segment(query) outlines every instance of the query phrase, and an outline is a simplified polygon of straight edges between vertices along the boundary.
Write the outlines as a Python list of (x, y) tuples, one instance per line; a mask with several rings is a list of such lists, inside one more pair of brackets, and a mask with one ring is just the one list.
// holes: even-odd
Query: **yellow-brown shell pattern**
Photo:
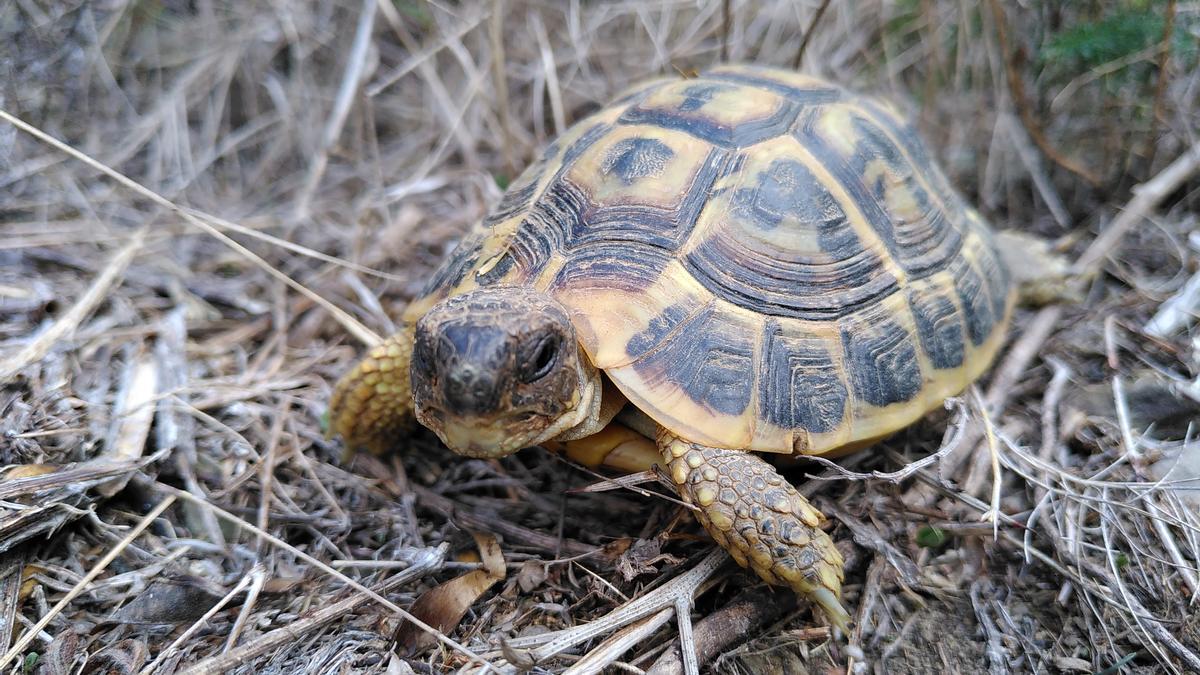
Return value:
[(481, 285), (522, 284), (545, 290), (568, 308), (585, 351), (635, 405), (678, 436), (713, 447), (818, 454), (860, 444), (904, 427), (961, 390), (989, 366), (1001, 344), (1015, 296), (987, 225), (953, 190), (912, 129), (891, 106), (810, 77), (768, 68), (724, 65), (693, 79), (666, 79), (635, 89), (567, 131), (512, 185), (490, 218), (465, 239), (409, 313), (415, 317), (441, 298)]

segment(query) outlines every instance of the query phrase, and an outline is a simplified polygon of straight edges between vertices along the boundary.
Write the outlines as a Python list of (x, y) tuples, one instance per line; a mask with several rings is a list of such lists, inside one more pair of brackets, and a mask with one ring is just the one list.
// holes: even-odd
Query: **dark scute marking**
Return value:
[[(767, 118), (746, 120), (732, 126), (717, 121), (706, 116), (698, 108), (686, 108), (682, 106), (671, 109), (635, 106), (626, 111), (618, 121), (622, 124), (644, 124), (681, 131), (711, 144), (726, 148), (745, 147), (786, 133), (798, 115), (799, 106), (791, 100), (783, 100), (777, 110)], [(688, 102), (685, 98), (684, 105)]]
[(523, 185), (513, 185), (506, 191), (498, 205), (493, 209), (486, 222), (490, 225), (500, 223), (516, 215), (527, 207), (536, 191), (540, 174), (540, 170), (536, 175), (530, 176), (531, 180)]
[(513, 256), (510, 251), (505, 251), (500, 259), (486, 271), (476, 275), (476, 281), (479, 286), (488, 286), (493, 284), (503, 278), (515, 265), (515, 261)]
[[(947, 208), (956, 209), (949, 215), (934, 202), (917, 176), (918, 172), (927, 181), (933, 181), (937, 172), (925, 161), (914, 167), (903, 154), (901, 150), (875, 122), (857, 117), (853, 120), (855, 128), (862, 139), (858, 147), (856, 168), (864, 172), (868, 162), (877, 159), (882, 160), (891, 172), (902, 180), (905, 187), (913, 197), (922, 216), (914, 221), (906, 222), (895, 216), (891, 217), (893, 233), (892, 238), (896, 241), (899, 261), (906, 270), (919, 278), (939, 270), (949, 257), (958, 253), (962, 245), (961, 231), (951, 223), (951, 216), (960, 220), (963, 216), (957, 199), (948, 203)], [(881, 205), (887, 204), (881, 178), (874, 187), (873, 193)]]
[[(655, 206), (634, 204), (618, 204), (602, 206), (581, 203), (579, 215), (571, 224), (565, 246), (569, 250), (575, 247), (603, 241), (632, 241), (673, 251), (690, 233), (710, 195), (711, 188), (717, 177), (726, 171), (726, 167), (733, 159), (728, 151), (712, 149), (690, 183), (688, 191), (672, 212)], [(576, 190), (581, 199), (585, 199), (581, 190)]]
[(559, 178), (554, 181), (533, 205), (527, 217), (523, 220), (513, 237), (509, 252), (517, 266), (531, 275), (536, 275), (555, 252), (563, 250), (572, 229), (577, 228), (583, 211), (587, 203), (583, 194), (571, 184)]
[(961, 199), (939, 169), (917, 131), (913, 126), (899, 122), (893, 115), (881, 109), (875, 102), (868, 98), (864, 98), (855, 102), (869, 112), (874, 121), (900, 143), (917, 168), (929, 181), (948, 211), (948, 216), (953, 222), (961, 223), (963, 206)]
[(424, 286), (418, 297), (426, 297), (457, 286), (465, 277), (468, 272), (477, 263), (480, 252), (487, 238), (481, 232), (474, 232), (464, 237)]
[(652, 318), (647, 327), (630, 338), (626, 346), (626, 353), (632, 357), (639, 357), (656, 347), (678, 325), (688, 317), (689, 313), (686, 307), (679, 305), (671, 305), (664, 309), (662, 313)]
[(553, 282), (553, 288), (584, 288), (625, 291), (632, 294), (641, 293), (659, 277), (671, 258), (669, 251), (634, 241), (596, 241), (572, 250), (568, 260)]
[(735, 209), (763, 229), (775, 229), (788, 217), (800, 223), (816, 225), (819, 245), (835, 259), (843, 260), (862, 250), (862, 245), (852, 227), (847, 224), (847, 217), (841, 206), (833, 196), (804, 165), (797, 160), (775, 160), (760, 181), (758, 187), (739, 190), (733, 200)]
[(608, 150), (601, 162), (601, 170), (606, 174), (614, 175), (625, 185), (631, 185), (643, 178), (660, 176), (675, 153), (671, 148), (657, 139), (649, 138), (628, 138), (620, 141)]
[(549, 162), (555, 158), (560, 150), (560, 142), (557, 139), (548, 145), (544, 150), (541, 157), (541, 162)]
[[(914, 169), (891, 140), (870, 120), (855, 118), (854, 125), (860, 140), (855, 151), (848, 156), (831, 146), (813, 127), (816, 115), (804, 117), (793, 134), (822, 164), (846, 191), (871, 227), (878, 235), (891, 255), (911, 278), (924, 278), (942, 269), (948, 259), (958, 254), (962, 246), (962, 233), (929, 197), (914, 175)], [(884, 182), (880, 176), (868, 186), (866, 181), (867, 165), (876, 160), (884, 162), (890, 172), (904, 180), (904, 187), (911, 192), (918, 204), (921, 217), (911, 221), (893, 215), (888, 209)]]
[(750, 402), (754, 385), (753, 342), (747, 327), (734, 323), (711, 305), (688, 321), (662, 346), (634, 363), (635, 371), (652, 385), (674, 382), (697, 404), (713, 411), (729, 415), (738, 415), (745, 411)]
[(872, 405), (881, 407), (894, 403), (908, 401), (915, 397), (922, 385), (920, 366), (910, 335), (898, 325), (885, 317), (875, 316), (869, 320), (859, 317), (847, 320), (841, 331), (847, 371), (856, 397)]
[(955, 286), (966, 321), (968, 332), (973, 344), (978, 346), (987, 340), (997, 320), (992, 304), (984, 290), (983, 281), (975, 269), (962, 259), (952, 272)]
[(934, 367), (938, 369), (953, 369), (961, 366), (964, 358), (964, 340), (962, 327), (953, 301), (948, 297), (933, 290), (920, 292), (909, 290), (908, 301), (914, 317), (919, 338)]
[(736, 83), (766, 89), (784, 96), (797, 103), (805, 106), (826, 104), (841, 100), (844, 96), (842, 91), (833, 87), (817, 88), (804, 88), (794, 87), (763, 76), (757, 76), (749, 72), (720, 72), (704, 74), (704, 79)]
[(685, 98), (678, 108), (682, 111), (689, 112), (698, 110), (711, 101), (715, 94), (730, 89), (728, 86), (716, 84), (700, 84), (687, 87), (682, 93)]
[(607, 133), (610, 127), (606, 124), (602, 123), (597, 123), (586, 131), (566, 149), (563, 155), (563, 162), (564, 168), (575, 160), (583, 152), (598, 140), (599, 138)]
[(759, 385), (759, 405), (763, 415), (769, 422), (786, 429), (802, 428), (812, 433), (823, 433), (835, 429), (844, 418), (847, 395), (846, 386), (840, 377), (829, 353), (813, 341), (790, 340), (776, 320), (769, 320), (765, 326)]
[(761, 174), (757, 187), (740, 189), (733, 194), (731, 213), (746, 226), (769, 231), (781, 227), (814, 232), (822, 252), (816, 255), (778, 249), (749, 236), (739, 236), (738, 226), (716, 231), (694, 247), (683, 260), (686, 268), (707, 289), (730, 302), (765, 314), (815, 320), (827, 320), (845, 316), (898, 290), (896, 279), (883, 268), (883, 260), (863, 247), (838, 202), (804, 165), (794, 160), (779, 159)]

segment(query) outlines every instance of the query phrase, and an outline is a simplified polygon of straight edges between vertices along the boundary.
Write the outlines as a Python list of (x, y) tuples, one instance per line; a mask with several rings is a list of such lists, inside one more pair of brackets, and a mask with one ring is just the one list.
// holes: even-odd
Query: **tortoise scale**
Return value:
[(721, 66), (690, 79), (668, 78), (641, 84), (562, 134), (511, 186), (488, 218), (463, 239), (403, 316), (404, 330), (370, 352), (336, 387), (331, 406), (333, 428), (351, 444), (386, 448), (414, 416), (460, 455), (493, 458), (548, 441), (599, 442), (603, 451), (621, 408), (641, 415), (643, 431), (655, 437), (656, 454), (715, 541), (768, 582), (787, 585), (818, 603), (842, 629), (850, 618), (839, 602), (843, 561), (820, 525), (823, 516), (755, 452), (833, 454), (864, 446), (915, 421), (963, 389), (990, 365), (1002, 341), (1016, 295), (987, 225), (953, 190), (910, 126), (887, 104), (793, 72), (746, 66)]

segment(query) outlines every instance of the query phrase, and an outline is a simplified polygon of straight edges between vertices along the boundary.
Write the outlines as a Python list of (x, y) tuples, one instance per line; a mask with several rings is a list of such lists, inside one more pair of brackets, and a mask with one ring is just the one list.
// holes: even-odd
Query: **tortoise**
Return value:
[(914, 422), (983, 374), (1000, 348), (1016, 297), (988, 224), (952, 188), (911, 126), (891, 105), (809, 76), (765, 67), (726, 64), (691, 78), (664, 78), (638, 85), (561, 134), (512, 184), (484, 222), (466, 235), (403, 315), (402, 329), (368, 354), (336, 387), (331, 402), (331, 428), (353, 446), (386, 447), (414, 416), (459, 455), (496, 459), (528, 446), (564, 441), (600, 455), (626, 445), (613, 420), (619, 412), (658, 445), (653, 458), (624, 459), (630, 469), (658, 460), (714, 540), (768, 583), (788, 586), (822, 607), (835, 625), (845, 630), (850, 618), (840, 601), (843, 560), (822, 525), (823, 516), (758, 453), (830, 455), (861, 448)]

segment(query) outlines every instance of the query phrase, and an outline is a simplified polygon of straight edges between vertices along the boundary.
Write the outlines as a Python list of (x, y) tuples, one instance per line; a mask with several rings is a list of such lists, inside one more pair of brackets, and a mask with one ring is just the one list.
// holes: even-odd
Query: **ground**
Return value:
[[(581, 2), (181, 2), (0, 2), (0, 486), (0, 670), (19, 673), (442, 672), (473, 669), (464, 653), (563, 673), (585, 653), (648, 670), (678, 637), (673, 618), (626, 651), (600, 657), (602, 635), (531, 665), (529, 640), (608, 616), (628, 599), (650, 597), (705, 561), (711, 545), (668, 488), (654, 481), (604, 492), (581, 492), (607, 479), (536, 448), (497, 462), (458, 459), (418, 428), (385, 457), (349, 453), (323, 426), (331, 385), (395, 319), (466, 230), (500, 200), (504, 188), (556, 133), (635, 81), (733, 60), (792, 67), (891, 99), (914, 121), (953, 184), (996, 227), (1038, 236), (1068, 265), (1070, 294), (1038, 293), (1044, 307), (1020, 307), (996, 369), (947, 410), (833, 467), (801, 462), (784, 470), (826, 513), (849, 564), (845, 598), (856, 618), (853, 634), (832, 640), (820, 614), (725, 564), (705, 583), (691, 613), (700, 649), (712, 672), (1185, 672), (1197, 666), (1200, 523), (1184, 481), (1195, 479), (1197, 400), (1197, 180), (1198, 10), (1173, 0), (1113, 3), (672, 1)], [(438, 628), (427, 632), (401, 618), (410, 610)], [(954, 446), (928, 464), (912, 465), (946, 443)]]

